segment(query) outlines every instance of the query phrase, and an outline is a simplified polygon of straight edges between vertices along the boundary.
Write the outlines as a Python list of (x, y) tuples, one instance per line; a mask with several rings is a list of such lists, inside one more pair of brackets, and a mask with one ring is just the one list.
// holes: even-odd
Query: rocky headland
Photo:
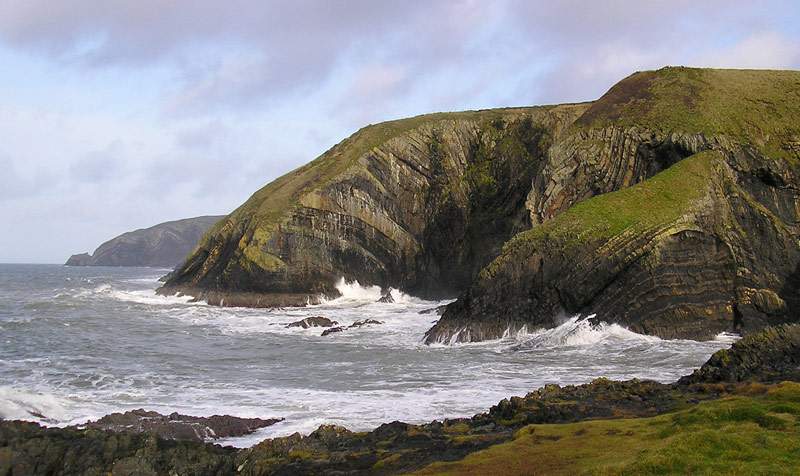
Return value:
[(334, 284), (342, 278), (431, 298), (457, 297), (426, 336), (428, 342), (476, 341), (501, 337), (505, 332), (555, 326), (566, 316), (595, 314), (603, 321), (622, 324), (635, 331), (670, 338), (708, 339), (725, 330), (747, 334), (771, 325), (796, 321), (800, 304), (800, 199), (797, 183), (800, 170), (800, 71), (717, 70), (670, 67), (634, 74), (614, 86), (601, 99), (588, 103), (427, 115), (365, 127), (312, 162), (272, 182), (212, 228), (158, 292), (191, 294), (212, 304), (255, 307), (301, 305), (338, 294)]
[[(42, 428), (36, 423), (0, 421), (0, 474), (17, 475), (59, 474), (98, 474), (291, 475), (308, 474), (331, 475), (377, 475), (402, 474), (418, 470), (435, 463), (461, 460), (472, 453), (484, 455), (473, 460), (509, 474), (530, 474), (508, 470), (506, 460), (479, 452), (491, 448), (511, 448), (519, 461), (520, 451), (532, 451), (532, 447), (516, 447), (546, 424), (556, 432), (564, 424), (587, 421), (623, 421), (635, 426), (638, 418), (673, 414), (658, 437), (662, 440), (681, 429), (675, 426), (690, 423), (706, 432), (705, 437), (723, 421), (754, 425), (746, 430), (752, 433), (755, 428), (773, 432), (761, 437), (777, 437), (796, 430), (800, 385), (782, 382), (800, 382), (800, 325), (781, 325), (743, 338), (729, 349), (716, 352), (706, 364), (692, 374), (670, 384), (636, 380), (622, 382), (599, 379), (586, 385), (568, 386), (549, 385), (521, 397), (508, 398), (484, 413), (467, 418), (417, 425), (395, 422), (383, 425), (370, 432), (354, 433), (340, 427), (323, 426), (308, 436), (296, 435), (266, 440), (250, 448), (240, 450), (201, 442), (166, 439), (146, 429), (144, 433), (132, 432), (118, 425), (111, 431), (93, 425), (83, 429)], [(726, 402), (718, 413), (697, 410), (698, 403), (721, 399)], [(547, 469), (548, 458), (558, 460), (558, 453), (522, 463)], [(565, 427), (568, 434), (577, 437), (588, 433), (586, 428)], [(772, 402), (766, 411), (755, 406), (757, 398)], [(155, 414), (156, 420), (184, 420), (184, 416), (167, 417)], [(598, 438), (608, 439), (620, 432), (614, 428)], [(150, 414), (142, 411), (130, 416), (137, 420)], [(106, 418), (117, 422), (124, 415), (114, 415)], [(573, 474), (569, 465), (558, 474)], [(425, 472), (437, 474), (435, 465)], [(784, 469), (798, 469), (795, 462)], [(584, 454), (580, 459), (585, 462), (591, 455)]]
[(175, 268), (193, 250), (204, 233), (225, 216), (204, 216), (161, 223), (149, 228), (127, 232), (100, 245), (93, 254), (84, 253), (71, 256), (64, 265), (71, 266), (118, 266)]

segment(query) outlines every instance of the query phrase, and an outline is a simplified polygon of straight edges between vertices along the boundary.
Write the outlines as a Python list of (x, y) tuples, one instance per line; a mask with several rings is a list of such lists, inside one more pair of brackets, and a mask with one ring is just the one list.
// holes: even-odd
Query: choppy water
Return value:
[[(439, 316), (419, 313), (440, 305), (394, 292), (396, 303), (377, 303), (381, 290), (343, 284), (343, 297), (321, 305), (274, 310), (215, 307), (181, 298), (155, 296), (156, 281), (169, 270), (138, 268), (80, 268), (51, 265), (0, 265), (0, 418), (23, 419), (55, 425), (77, 424), (114, 412), (138, 408), (195, 415), (227, 414), (244, 417), (283, 417), (287, 420), (249, 437), (224, 442), (244, 447), (268, 437), (311, 432), (323, 423), (343, 425), (354, 431), (367, 430), (394, 419), (418, 424), (448, 417), (471, 416), (512, 395), (523, 395), (547, 383), (580, 384), (601, 376), (614, 379), (645, 378), (669, 383), (699, 366), (715, 351), (729, 346), (735, 337), (725, 335), (712, 342), (661, 339), (635, 334), (616, 325), (589, 326), (585, 321), (570, 320), (559, 328), (477, 344), (423, 346), (423, 334)], [(321, 337), (322, 328), (286, 328), (287, 324), (311, 316), (323, 316), (345, 325), (369, 318), (385, 323)]]

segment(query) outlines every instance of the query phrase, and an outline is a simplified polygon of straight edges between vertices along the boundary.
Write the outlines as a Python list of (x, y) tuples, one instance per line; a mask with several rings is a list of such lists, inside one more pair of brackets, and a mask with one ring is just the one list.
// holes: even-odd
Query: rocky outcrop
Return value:
[(528, 226), (528, 213), (524, 205), (532, 179), (549, 146), (588, 105), (563, 106), (432, 115), (366, 127), (313, 162), (271, 183), (211, 230), (181, 268), (170, 276), (161, 291), (190, 293), (215, 304), (261, 306), (304, 304), (319, 295), (336, 296), (335, 283), (341, 278), (408, 291), (426, 297), (452, 296), (464, 289), (483, 267), (498, 254), (504, 241)]
[(426, 336), (427, 342), (471, 341), (498, 338), (510, 331), (556, 326), (564, 316), (597, 314), (598, 319), (623, 324), (636, 331), (671, 338), (708, 339), (723, 331), (752, 332), (767, 326), (796, 320), (800, 309), (800, 240), (800, 156), (792, 144), (796, 143), (800, 98), (794, 93), (800, 73), (671, 69), (637, 74), (622, 82), (591, 107), (550, 150), (527, 199), (534, 227), (510, 239), (500, 256), (484, 269), (468, 291), (452, 304)]
[(690, 375), (681, 378), (678, 383), (684, 385), (703, 383), (735, 383), (753, 381), (768, 383), (779, 383), (785, 381), (800, 382), (800, 325), (783, 325), (767, 328), (761, 332), (744, 337), (730, 348), (716, 352), (701, 368), (696, 370)]
[(224, 216), (204, 216), (167, 222), (148, 228), (125, 233), (99, 246), (92, 255), (85, 253), (71, 256), (66, 263), (67, 266), (121, 266), (144, 267), (176, 267), (193, 250), (204, 233)]
[(306, 329), (313, 327), (331, 327), (338, 324), (338, 321), (333, 321), (327, 318), (320, 316), (313, 316), (297, 321), (293, 322), (287, 325), (287, 328), (300, 327)]
[(203, 441), (247, 435), (259, 429), (278, 423), (283, 419), (242, 418), (225, 415), (214, 415), (210, 417), (198, 417), (173, 413), (169, 415), (163, 415), (156, 412), (140, 409), (119, 413), (114, 413), (106, 416), (96, 421), (90, 421), (80, 427), (101, 430), (122, 431), (136, 433), (154, 433), (163, 438), (175, 440), (190, 440)]
[(458, 460), (473, 452), (514, 439), (518, 431), (526, 425), (543, 423), (556, 424), (602, 419), (647, 417), (683, 409), (702, 401), (730, 395), (768, 392), (767, 384), (781, 380), (799, 381), (800, 325), (766, 329), (761, 333), (746, 337), (729, 349), (715, 353), (702, 368), (672, 384), (635, 380), (621, 382), (600, 378), (588, 384), (573, 386), (548, 385), (524, 396), (504, 399), (488, 411), (469, 418), (451, 419), (418, 425), (396, 422), (384, 424), (370, 432), (355, 433), (338, 426), (322, 426), (308, 436), (296, 434), (264, 441), (250, 448), (239, 450), (194, 442), (166, 440), (152, 433), (111, 432), (94, 429), (48, 429), (32, 423), (0, 421), (0, 474), (25, 475), (52, 474), (128, 474), (271, 475), (277, 474), (360, 475), (408, 474), (434, 462)]

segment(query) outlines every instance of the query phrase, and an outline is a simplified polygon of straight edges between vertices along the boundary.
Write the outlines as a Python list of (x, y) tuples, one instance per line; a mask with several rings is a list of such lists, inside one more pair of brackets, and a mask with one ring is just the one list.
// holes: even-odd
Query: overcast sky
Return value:
[(416, 1), (116, 0), (0, 0), (0, 262), (63, 263), (72, 253), (89, 252), (118, 234), (170, 220), (209, 214), (228, 214), (269, 181), (311, 160), (364, 125), (431, 112), (584, 101), (598, 98), (614, 83), (636, 71), (671, 65), (746, 68), (800, 69), (800, 8), (795, 1), (533, 1), (511, 0)]

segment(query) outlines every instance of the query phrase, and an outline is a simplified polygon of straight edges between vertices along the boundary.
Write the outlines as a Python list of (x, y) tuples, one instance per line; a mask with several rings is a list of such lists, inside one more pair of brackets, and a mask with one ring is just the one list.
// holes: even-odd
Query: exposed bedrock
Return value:
[(452, 296), (463, 291), (513, 234), (529, 227), (529, 213), (524, 205), (534, 175), (552, 141), (588, 106), (584, 105), (562, 106), (435, 115), (366, 127), (308, 165), (269, 184), (209, 232), (183, 266), (170, 276), (161, 292), (185, 292), (215, 304), (261, 306), (304, 304), (319, 295), (336, 295), (335, 283), (341, 278), (384, 287), (397, 287), (424, 297)]
[(173, 413), (169, 415), (163, 415), (156, 412), (140, 409), (119, 413), (113, 413), (79, 427), (100, 430), (124, 431), (131, 433), (154, 433), (165, 439), (203, 441), (247, 435), (259, 429), (283, 421), (279, 419), (240, 418), (227, 415), (216, 415), (209, 417), (197, 417)]
[(505, 332), (556, 326), (561, 318), (576, 314), (595, 314), (602, 320), (623, 324), (635, 331), (670, 338), (708, 339), (723, 331), (748, 333), (773, 324), (796, 320), (800, 308), (798, 224), (800, 220), (800, 192), (789, 184), (798, 183), (794, 170), (782, 168), (742, 147), (728, 152), (708, 151), (687, 158), (661, 174), (627, 189), (595, 197), (544, 223), (514, 237), (465, 294), (447, 308), (440, 321), (427, 334), (427, 342), (474, 341), (501, 337)]
[(458, 300), (449, 306), (436, 326), (427, 333), (426, 342), (476, 341), (501, 337), (505, 332), (554, 326), (569, 315), (596, 313), (601, 320), (623, 324), (634, 330), (669, 338), (707, 339), (723, 331), (752, 332), (766, 325), (798, 320), (800, 290), (800, 133), (797, 128), (800, 98), (796, 91), (800, 76), (795, 72), (712, 70), (665, 68), (660, 71), (637, 73), (622, 81), (587, 109), (549, 150), (527, 198), (533, 228), (512, 238), (501, 253)]

